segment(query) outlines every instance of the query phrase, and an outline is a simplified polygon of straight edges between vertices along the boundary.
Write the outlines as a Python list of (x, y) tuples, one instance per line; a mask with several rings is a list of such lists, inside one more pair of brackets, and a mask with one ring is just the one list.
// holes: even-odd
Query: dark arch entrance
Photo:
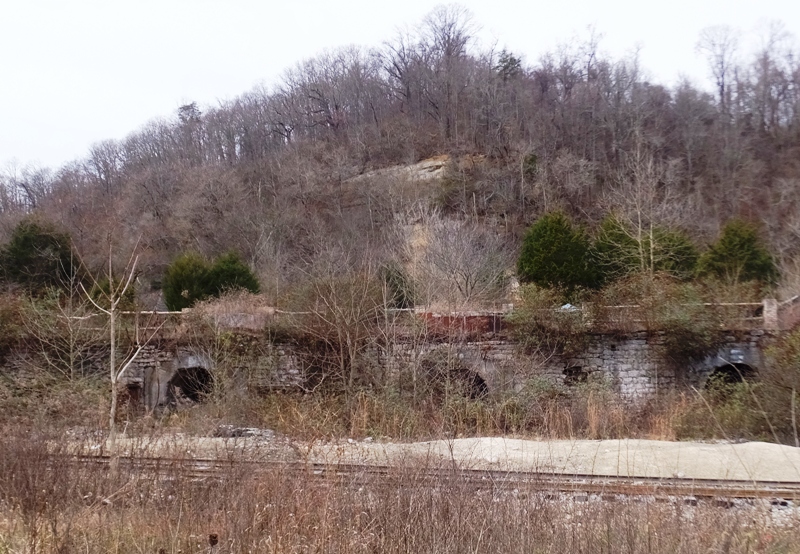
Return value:
[(745, 363), (726, 363), (715, 368), (710, 375), (706, 384), (706, 388), (737, 384), (747, 381), (752, 381), (756, 375), (756, 369)]
[(429, 392), (434, 395), (457, 394), (470, 399), (480, 399), (486, 397), (489, 393), (489, 386), (485, 378), (464, 359), (444, 349), (440, 349), (426, 353), (420, 361), (420, 368), (423, 372)]
[(564, 384), (567, 386), (573, 386), (588, 382), (588, 373), (579, 366), (567, 367), (563, 372), (564, 378)]
[(211, 392), (213, 381), (211, 374), (208, 370), (202, 367), (191, 367), (178, 369), (174, 376), (169, 380), (167, 388), (167, 400), (169, 404), (175, 404), (185, 401), (198, 402), (202, 400), (204, 396)]
[(480, 376), (477, 372), (469, 370), (463, 370), (463, 378), (465, 382), (467, 395), (471, 399), (478, 399), (483, 398), (488, 395), (489, 391), (488, 386), (484, 378)]

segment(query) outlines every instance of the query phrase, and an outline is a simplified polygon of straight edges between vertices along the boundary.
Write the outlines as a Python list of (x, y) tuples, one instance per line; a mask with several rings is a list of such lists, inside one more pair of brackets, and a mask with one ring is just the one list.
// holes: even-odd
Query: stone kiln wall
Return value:
[(580, 368), (591, 380), (607, 382), (624, 397), (633, 399), (652, 396), (660, 390), (673, 387), (677, 384), (676, 372), (664, 358), (663, 336), (639, 332), (625, 337), (617, 337), (592, 334), (585, 352), (582, 356), (564, 360), (561, 364), (565, 366), (562, 372), (570, 368)]
[[(705, 359), (691, 364), (677, 364), (666, 357), (663, 334), (640, 332), (621, 336), (596, 334), (588, 336), (588, 344), (582, 354), (567, 358), (555, 355), (545, 357), (524, 355), (516, 344), (497, 335), (484, 335), (481, 340), (429, 341), (396, 341), (387, 346), (374, 346), (371, 357), (385, 376), (403, 378), (428, 356), (441, 351), (456, 358), (459, 366), (480, 375), (490, 390), (516, 390), (531, 378), (543, 378), (559, 384), (568, 384), (584, 376), (587, 381), (605, 383), (625, 398), (632, 400), (646, 398), (666, 389), (688, 385), (702, 386), (713, 371), (727, 364), (745, 364), (757, 371), (764, 365), (763, 348), (774, 336), (761, 330), (753, 330), (727, 336), (723, 347)], [(291, 344), (275, 344), (257, 336), (234, 336), (236, 343), (226, 349), (222, 368), (210, 351), (172, 343), (158, 343), (146, 346), (123, 378), (123, 383), (141, 392), (146, 406), (153, 408), (166, 402), (168, 382), (182, 369), (200, 367), (210, 371), (223, 370), (243, 387), (265, 390), (303, 387), (306, 383), (307, 357), (299, 354)], [(96, 347), (85, 358), (95, 371), (105, 371), (108, 353), (106, 349)], [(3, 365), (8, 371), (34, 363), (24, 351), (5, 357)]]
[(657, 335), (651, 336), (646, 333), (638, 333), (621, 338), (599, 335), (590, 336), (588, 346), (582, 355), (568, 358), (557, 355), (542, 357), (522, 354), (517, 344), (504, 340), (487, 340), (471, 342), (412, 345), (399, 343), (384, 356), (390, 372), (398, 372), (409, 369), (435, 351), (446, 351), (458, 358), (462, 366), (475, 372), (483, 378), (491, 390), (520, 388), (529, 378), (543, 378), (559, 385), (568, 384), (567, 372), (584, 374), (588, 381), (607, 384), (626, 398), (639, 398), (651, 396), (663, 389), (676, 386), (679, 380), (674, 369), (670, 368), (663, 358), (663, 338)]
[(409, 368), (437, 350), (445, 350), (458, 358), (463, 366), (479, 374), (485, 381), (491, 390), (520, 388), (531, 377), (543, 378), (557, 384), (568, 385), (572, 382), (567, 376), (583, 375), (590, 382), (605, 383), (622, 396), (632, 400), (650, 397), (662, 391), (682, 386), (703, 386), (708, 377), (718, 368), (730, 364), (746, 364), (756, 370), (763, 366), (763, 346), (773, 337), (760, 329), (726, 337), (724, 345), (705, 359), (690, 363), (677, 363), (667, 358), (663, 333), (638, 332), (622, 336), (595, 334), (589, 336), (587, 346), (581, 355), (570, 357), (552, 355), (545, 357), (529, 356), (521, 353), (517, 344), (506, 340), (486, 340), (451, 343), (423, 344), (399, 343), (382, 355), (389, 372), (396, 373)]
[(676, 386), (678, 382), (676, 371), (669, 368), (663, 357), (663, 338), (657, 335), (651, 336), (646, 333), (638, 333), (625, 337), (612, 337), (593, 334), (583, 355), (568, 358), (557, 355), (544, 357), (522, 354), (517, 344), (504, 340), (490, 340), (456, 343), (422, 344), (397, 344), (384, 356), (390, 373), (408, 370), (433, 352), (446, 351), (458, 358), (462, 366), (475, 372), (483, 378), (491, 390), (520, 388), (529, 378), (543, 378), (559, 385), (568, 384), (567, 370), (585, 375), (588, 381), (606, 383), (626, 398), (639, 398), (651, 396), (663, 389)]
[(123, 384), (140, 389), (143, 393), (142, 398), (145, 405), (150, 408), (155, 408), (168, 402), (170, 381), (181, 369), (202, 368), (212, 373), (222, 370), (219, 363), (224, 363), (225, 378), (231, 379), (232, 384), (243, 389), (254, 389), (259, 390), (297, 388), (302, 386), (304, 381), (302, 368), (297, 355), (291, 348), (285, 345), (248, 341), (248, 344), (242, 344), (225, 355), (223, 360), (216, 360), (207, 349), (180, 346), (150, 345), (144, 347), (122, 379)]

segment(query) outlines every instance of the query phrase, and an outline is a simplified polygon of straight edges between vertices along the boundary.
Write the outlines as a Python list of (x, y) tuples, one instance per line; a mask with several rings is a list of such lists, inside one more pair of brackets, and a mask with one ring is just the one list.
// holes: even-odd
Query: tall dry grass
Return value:
[(158, 478), (121, 467), (115, 474), (100, 466), (69, 464), (57, 458), (60, 442), (54, 435), (21, 433), (5, 428), (5, 440), (0, 443), (0, 553), (68, 552), (169, 553), (331, 552), (336, 553), (462, 553), (467, 552), (542, 553), (569, 552), (646, 553), (696, 553), (700, 552), (761, 553), (795, 552), (800, 540), (800, 528), (793, 519), (780, 521), (770, 515), (769, 508), (745, 507), (734, 508), (634, 500), (610, 502), (548, 494), (502, 485), (476, 487), (455, 471), (434, 484), (424, 474), (431, 465), (409, 463), (375, 479), (347, 476), (324, 480), (310, 472), (281, 469), (255, 475), (234, 465), (217, 479), (188, 477), (165, 461)]
[[(543, 381), (532, 381), (520, 391), (492, 393), (482, 398), (470, 398), (456, 391), (416, 395), (391, 387), (367, 389), (349, 393), (327, 391), (308, 394), (294, 392), (248, 393), (236, 388), (218, 387), (201, 403), (151, 414), (124, 401), (118, 415), (118, 425), (132, 435), (156, 431), (209, 435), (222, 425), (268, 428), (298, 440), (371, 437), (407, 441), (458, 437), (507, 435), (526, 438), (571, 439), (643, 438), (666, 440), (703, 439), (739, 439), (764, 440), (794, 444), (791, 432), (792, 417), (785, 421), (773, 414), (780, 406), (761, 393), (763, 385), (742, 384), (723, 390), (666, 392), (645, 401), (632, 403), (601, 384), (589, 383), (572, 387), (555, 386)], [(41, 372), (0, 376), (0, 425), (69, 429), (84, 428), (103, 430), (108, 410), (108, 385), (100, 376), (69, 380)]]
[(632, 405), (606, 389), (587, 387), (566, 393), (528, 395), (500, 394), (478, 399), (455, 395), (445, 398), (424, 398), (413, 400), (385, 390), (368, 390), (350, 394), (317, 394), (275, 393), (262, 397), (239, 398), (236, 402), (219, 399), (162, 418), (162, 424), (193, 433), (206, 433), (223, 424), (268, 428), (298, 439), (362, 437), (387, 438), (398, 440), (424, 440), (453, 437), (508, 435), (533, 438), (645, 438), (671, 440), (685, 437), (681, 427), (684, 416), (696, 408), (687, 395), (676, 394), (667, 399), (659, 399)]
[[(604, 387), (589, 385), (568, 390), (548, 388), (531, 392), (496, 394), (475, 400), (458, 394), (440, 398), (430, 396), (413, 399), (391, 390), (363, 390), (352, 394), (276, 392), (267, 395), (213, 394), (203, 402), (151, 414), (124, 401), (117, 422), (129, 435), (178, 432), (201, 436), (211, 434), (221, 425), (266, 428), (299, 440), (372, 437), (406, 441), (459, 437), (508, 435), (527, 438), (574, 439), (641, 438), (668, 440), (695, 438), (771, 438), (760, 432), (766, 428), (760, 415), (740, 402), (741, 394), (711, 400), (715, 410), (711, 413), (703, 399), (693, 392), (674, 392), (633, 404)], [(0, 417), (0, 424), (33, 424), (46, 427), (103, 429), (108, 408), (106, 387), (103, 380), (53, 383), (48, 380), (36, 380), (28, 389), (0, 390), (0, 398), (9, 399)]]

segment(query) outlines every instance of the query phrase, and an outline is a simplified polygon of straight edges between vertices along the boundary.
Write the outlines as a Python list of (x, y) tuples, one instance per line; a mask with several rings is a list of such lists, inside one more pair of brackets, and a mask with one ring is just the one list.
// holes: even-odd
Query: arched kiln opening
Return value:
[(706, 388), (729, 385), (733, 385), (747, 381), (753, 380), (757, 373), (754, 367), (744, 363), (726, 363), (715, 368), (710, 375), (706, 384)]
[(489, 389), (485, 379), (475, 371), (467, 370), (463, 370), (463, 377), (466, 387), (466, 392), (470, 399), (479, 399), (488, 395)]
[(210, 393), (212, 389), (213, 381), (212, 375), (206, 368), (200, 367), (190, 367), (178, 369), (174, 376), (169, 380), (167, 388), (167, 399), (169, 404), (176, 404), (184, 401), (198, 402), (202, 400), (204, 396)]
[(579, 366), (567, 367), (563, 372), (564, 378), (564, 384), (567, 386), (573, 386), (588, 382), (588, 373)]

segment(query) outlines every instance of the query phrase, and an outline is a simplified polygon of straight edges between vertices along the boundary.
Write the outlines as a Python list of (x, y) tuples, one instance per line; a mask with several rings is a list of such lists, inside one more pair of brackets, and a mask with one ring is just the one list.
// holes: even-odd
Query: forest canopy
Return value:
[[(274, 86), (257, 88), (216, 106), (182, 105), (172, 118), (150, 121), (125, 139), (98, 141), (84, 158), (54, 169), (24, 167), (0, 173), (0, 242), (11, 245), (13, 231), (21, 218), (33, 216), (68, 234), (89, 271), (107, 264), (109, 240), (116, 245), (121, 264), (136, 246), (141, 252), (142, 278), (158, 284), (171, 261), (190, 251), (210, 260), (235, 251), (275, 303), (320, 274), (372, 274), (392, 266), (403, 274), (416, 303), (489, 301), (506, 274), (481, 274), (481, 295), (457, 285), (423, 286), (413, 278), (441, 274), (434, 265), (448, 258), (423, 252), (428, 236), (469, 253), (472, 268), (502, 263), (510, 274), (527, 229), (545, 214), (558, 212), (592, 235), (625, 231), (625, 244), (647, 248), (654, 255), (633, 261), (646, 269), (689, 277), (698, 258), (709, 273), (724, 272), (712, 256), (698, 254), (716, 241), (727, 222), (735, 219), (757, 227), (771, 265), (760, 269), (771, 283), (780, 272), (787, 287), (798, 274), (800, 219), (800, 59), (796, 42), (777, 33), (749, 58), (733, 58), (726, 49), (735, 38), (732, 31), (717, 27), (696, 38), (714, 79), (713, 91), (684, 81), (673, 87), (651, 81), (636, 58), (610, 59), (594, 39), (548, 52), (516, 52), (480, 46), (473, 33), (474, 22), (464, 7), (437, 7), (416, 27), (389, 37), (379, 46), (332, 49), (289, 68)], [(447, 242), (439, 230), (451, 228), (464, 240)], [(628, 273), (629, 260), (616, 259), (616, 272)], [(476, 278), (464, 272), (460, 280), (471, 284)], [(427, 170), (409, 164), (428, 160)], [(711, 40), (720, 33), (732, 41)]]

